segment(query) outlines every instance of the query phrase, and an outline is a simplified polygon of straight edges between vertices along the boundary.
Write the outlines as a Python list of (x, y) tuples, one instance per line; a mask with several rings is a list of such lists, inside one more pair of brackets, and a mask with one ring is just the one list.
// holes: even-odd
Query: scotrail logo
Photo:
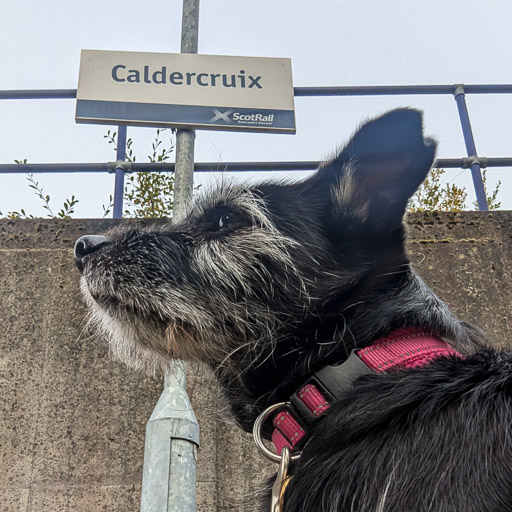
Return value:
[(208, 122), (215, 123), (221, 121), (223, 121), (228, 124), (258, 125), (273, 125), (274, 119), (274, 114), (251, 113), (247, 114), (236, 112), (232, 108), (223, 112), (216, 108), (212, 109), (214, 116)]
[(208, 121), (212, 122), (216, 122), (221, 120), (226, 122), (227, 123), (231, 123), (232, 121), (229, 116), (235, 111), (232, 109), (230, 109), (224, 112), (222, 112), (218, 109), (216, 108), (211, 109), (213, 110), (214, 116)]

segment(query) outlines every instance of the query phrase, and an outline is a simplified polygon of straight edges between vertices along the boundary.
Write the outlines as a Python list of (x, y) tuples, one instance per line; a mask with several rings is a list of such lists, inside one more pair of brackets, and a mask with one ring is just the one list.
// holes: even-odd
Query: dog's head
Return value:
[(184, 221), (144, 230), (115, 231), (104, 237), (81, 237), (76, 246), (77, 261), (82, 273), (82, 289), (95, 322), (108, 336), (116, 354), (133, 367), (164, 366), (173, 358), (205, 362), (214, 368), (232, 396), (243, 400), (245, 411), (294, 386), (294, 381), (322, 365), (343, 360), (353, 347), (366, 345), (376, 336), (397, 327), (420, 325), (464, 342), (465, 330), (410, 269), (405, 253), (402, 219), (410, 198), (427, 175), (435, 156), (435, 141), (423, 137), (421, 112), (400, 108), (363, 125), (334, 159), (323, 164), (315, 174), (301, 183), (267, 183), (256, 186), (222, 186), (197, 201), (191, 213)]

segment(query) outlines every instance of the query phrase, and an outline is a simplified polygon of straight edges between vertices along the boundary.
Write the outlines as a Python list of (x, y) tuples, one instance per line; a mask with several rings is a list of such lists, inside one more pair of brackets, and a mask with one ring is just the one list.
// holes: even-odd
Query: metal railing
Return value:
[[(488, 210), (487, 202), (482, 179), (481, 169), (489, 167), (505, 167), (512, 166), (512, 157), (501, 158), (481, 157), (477, 152), (465, 98), (466, 94), (512, 94), (512, 84), (474, 85), (455, 84), (451, 85), (372, 86), (320, 87), (294, 87), (294, 96), (299, 97), (405, 95), (453, 95), (456, 103), (468, 157), (439, 159), (433, 165), (440, 168), (470, 168), (479, 210)], [(116, 162), (96, 163), (22, 164), (0, 164), (0, 174), (6, 173), (101, 172), (115, 173), (113, 218), (118, 218), (122, 216), (124, 186), (124, 176), (126, 172), (149, 172), (166, 171), (173, 172), (175, 167), (174, 163), (138, 163), (125, 161), (127, 130), (126, 125), (119, 125), (118, 133)], [(313, 161), (302, 161), (298, 162), (255, 162), (195, 163), (194, 172), (214, 172), (219, 170), (235, 172), (254, 171), (283, 171), (314, 170), (320, 163)], [(76, 89), (57, 89), (55, 90), (8, 90), (0, 91), (0, 100), (59, 99), (76, 99)]]

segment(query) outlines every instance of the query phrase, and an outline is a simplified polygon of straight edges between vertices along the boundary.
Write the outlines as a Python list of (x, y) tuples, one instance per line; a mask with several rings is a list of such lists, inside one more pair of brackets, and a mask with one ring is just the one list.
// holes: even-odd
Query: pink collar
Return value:
[(345, 363), (334, 366), (329, 366), (315, 373), (291, 398), (291, 406), (284, 407), (276, 413), (273, 420), (274, 430), (272, 438), (278, 453), (287, 445), (291, 452), (303, 445), (307, 436), (307, 425), (320, 416), (329, 408), (333, 400), (342, 395), (351, 388), (354, 381), (361, 375), (411, 368), (421, 367), (440, 357), (463, 356), (454, 350), (442, 339), (417, 328), (401, 328), (378, 340), (368, 347), (353, 351)]

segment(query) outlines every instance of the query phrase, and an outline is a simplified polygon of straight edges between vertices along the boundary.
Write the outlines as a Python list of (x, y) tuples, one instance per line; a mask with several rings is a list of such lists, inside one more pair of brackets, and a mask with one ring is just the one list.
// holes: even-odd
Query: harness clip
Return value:
[(282, 512), (284, 499), (284, 494), (286, 487), (291, 479), (288, 475), (288, 470), (291, 458), (289, 448), (285, 446), (282, 451), (280, 463), (276, 478), (272, 488), (271, 505), (271, 512)]

